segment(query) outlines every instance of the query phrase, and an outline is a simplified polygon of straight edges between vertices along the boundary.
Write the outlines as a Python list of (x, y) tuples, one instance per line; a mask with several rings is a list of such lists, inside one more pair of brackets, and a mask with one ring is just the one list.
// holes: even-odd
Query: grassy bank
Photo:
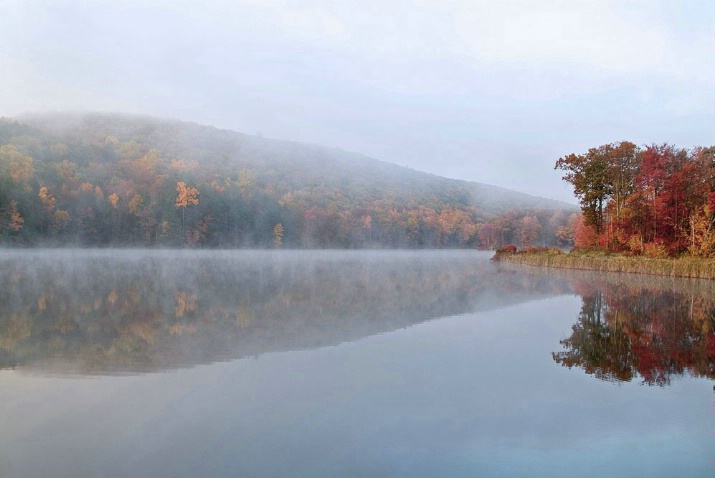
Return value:
[(639, 256), (628, 256), (599, 253), (595, 252), (581, 253), (567, 253), (554, 249), (538, 249), (538, 250), (514, 252), (497, 252), (492, 260), (536, 266), (582, 270), (589, 270), (607, 272), (622, 272), (677, 277), (684, 277), (706, 279), (715, 279), (715, 259), (688, 258), (668, 259), (650, 258)]

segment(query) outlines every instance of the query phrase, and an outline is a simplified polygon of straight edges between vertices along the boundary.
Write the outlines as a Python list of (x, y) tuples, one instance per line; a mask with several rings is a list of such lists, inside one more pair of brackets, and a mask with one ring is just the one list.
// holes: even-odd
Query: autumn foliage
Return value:
[(639, 376), (644, 384), (661, 386), (669, 384), (672, 378), (688, 374), (692, 376), (715, 377), (715, 334), (713, 328), (713, 311), (715, 306), (711, 293), (696, 293), (692, 290), (683, 291), (617, 284), (605, 284), (594, 287), (590, 281), (582, 283), (582, 306), (577, 323), (573, 325), (571, 336), (561, 341), (564, 350), (553, 354), (554, 360), (564, 366), (583, 368), (585, 372), (606, 381), (630, 381)]
[[(326, 161), (325, 152), (288, 144), (283, 151), (268, 143), (257, 150), (240, 134), (191, 125), (96, 115), (79, 120), (80, 126), (66, 126), (64, 116), (59, 127), (22, 123), (0, 119), (0, 244), (27, 245), (206, 247), (362, 248), (470, 248), (493, 249), (502, 244), (569, 247), (574, 243), (574, 222), (571, 211), (540, 208), (536, 197), (532, 208), (513, 211), (505, 207), (495, 208), (476, 199), (465, 183), (430, 177), (375, 161), (351, 164)], [(307, 156), (295, 160), (296, 150)]]
[(581, 204), (583, 220), (575, 226), (575, 245), (581, 248), (601, 248), (609, 251), (656, 257), (676, 256), (686, 253), (701, 257), (714, 257), (715, 250), (715, 147), (688, 150), (665, 144), (640, 147), (628, 142), (620, 142), (593, 148), (583, 155), (572, 154), (559, 159), (554, 167), (565, 172), (563, 179), (573, 185), (575, 194)]
[(197, 188), (187, 187), (185, 183), (180, 180), (177, 184), (176, 189), (178, 193), (175, 203), (175, 208), (185, 208), (190, 205), (198, 205), (199, 201), (198, 198), (199, 192)]

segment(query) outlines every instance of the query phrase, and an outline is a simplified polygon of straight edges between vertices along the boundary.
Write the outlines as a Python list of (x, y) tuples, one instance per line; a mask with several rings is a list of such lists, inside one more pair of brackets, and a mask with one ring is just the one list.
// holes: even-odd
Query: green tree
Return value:
[(572, 154), (559, 159), (556, 163), (554, 169), (559, 169), (567, 172), (562, 178), (573, 185), (575, 195), (579, 200), (587, 225), (593, 226), (597, 234), (601, 234), (604, 229), (604, 208), (613, 190), (606, 154), (608, 149), (608, 145), (597, 148), (592, 148), (585, 154), (580, 155)]

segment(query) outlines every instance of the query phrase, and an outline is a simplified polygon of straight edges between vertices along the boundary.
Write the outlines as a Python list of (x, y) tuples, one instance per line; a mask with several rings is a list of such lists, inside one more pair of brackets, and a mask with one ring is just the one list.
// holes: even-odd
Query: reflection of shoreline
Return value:
[(570, 336), (560, 342), (563, 347), (563, 351), (552, 353), (556, 362), (568, 368), (577, 367), (601, 380), (610, 381), (630, 381), (639, 377), (644, 384), (664, 386), (670, 383), (672, 378), (686, 374), (715, 379), (715, 287), (710, 280), (679, 279), (615, 273), (609, 274), (575, 271), (562, 271), (551, 275), (566, 278), (574, 292), (582, 297), (582, 307)]
[(490, 309), (525, 300), (561, 293), (563, 284), (549, 280), (527, 285), (520, 274), (496, 273), (486, 254), (459, 252), (296, 253), (263, 251), (187, 253), (183, 251), (92, 251), (85, 256), (60, 254), (54, 252), (14, 254), (2, 257), (0, 287), (0, 368), (16, 367), (50, 373), (142, 373), (282, 351), (333, 345), (403, 328), (435, 318)]
[(567, 282), (570, 288), (575, 292), (574, 287), (604, 286), (621, 284), (662, 291), (671, 290), (686, 294), (709, 294), (715, 296), (715, 281), (708, 279), (663, 276), (622, 272), (606, 272), (589, 270), (539, 267), (526, 264), (498, 262), (497, 266), (498, 270), (516, 272), (535, 277), (546, 277)]

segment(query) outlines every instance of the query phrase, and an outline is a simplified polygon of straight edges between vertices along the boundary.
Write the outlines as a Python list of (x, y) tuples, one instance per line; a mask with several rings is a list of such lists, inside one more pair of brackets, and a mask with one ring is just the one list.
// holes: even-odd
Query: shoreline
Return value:
[(666, 259), (636, 256), (578, 254), (550, 251), (546, 252), (538, 252), (496, 253), (491, 260), (496, 261), (542, 267), (603, 272), (619, 272), (676, 277), (707, 279), (711, 280), (715, 279), (715, 259), (690, 258)]

